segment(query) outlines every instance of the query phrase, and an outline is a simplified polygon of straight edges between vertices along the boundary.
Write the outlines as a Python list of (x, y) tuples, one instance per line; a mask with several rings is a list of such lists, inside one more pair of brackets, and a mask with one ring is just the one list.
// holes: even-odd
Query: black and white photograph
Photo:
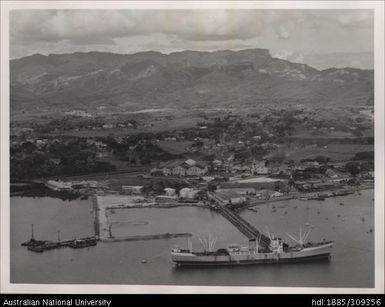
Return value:
[(53, 292), (89, 286), (91, 290), (158, 292), (189, 291), (204, 288), (206, 292), (249, 292), (270, 293), (307, 292), (384, 293), (384, 209), (384, 130), (383, 47), (384, 3), (380, 1), (304, 1), (248, 1), (244, 2), (176, 1), (115, 1), (3, 1), (2, 6), (2, 82), (1, 200), (2, 288), (17, 292), (46, 291)]

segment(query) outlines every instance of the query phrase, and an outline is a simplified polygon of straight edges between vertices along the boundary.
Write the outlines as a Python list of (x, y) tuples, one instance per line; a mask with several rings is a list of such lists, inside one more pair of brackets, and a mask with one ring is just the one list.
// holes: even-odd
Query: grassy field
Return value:
[(86, 137), (105, 137), (112, 134), (115, 136), (134, 135), (140, 133), (154, 133), (181, 129), (188, 128), (196, 127), (196, 120), (193, 120), (186, 118), (178, 120), (164, 120), (147, 124), (140, 126), (136, 129), (132, 128), (113, 128), (109, 129), (89, 130), (84, 130), (76, 131), (76, 130), (60, 132), (50, 133), (46, 135), (54, 136), (63, 136)]
[(186, 153), (186, 148), (190, 147), (193, 143), (192, 141), (159, 141), (158, 144), (163, 150), (172, 154), (176, 155)]
[(72, 181), (93, 180), (101, 182), (105, 182), (112, 190), (116, 190), (120, 191), (123, 184), (124, 185), (143, 186), (151, 182), (160, 181), (160, 182), (169, 183), (171, 187), (174, 183), (181, 182), (186, 183), (186, 180), (183, 178), (155, 177), (150, 177), (144, 178), (143, 175), (149, 173), (149, 169), (145, 169), (142, 167), (137, 169), (141, 171), (129, 173), (122, 173), (90, 174), (78, 176), (66, 177), (66, 180)]
[(300, 148), (288, 151), (288, 158), (297, 161), (307, 158), (314, 158), (318, 155), (321, 155), (329, 157), (333, 160), (348, 160), (352, 158), (357, 152), (370, 151), (374, 151), (374, 145), (350, 144), (330, 144), (325, 147), (311, 146), (307, 146)]

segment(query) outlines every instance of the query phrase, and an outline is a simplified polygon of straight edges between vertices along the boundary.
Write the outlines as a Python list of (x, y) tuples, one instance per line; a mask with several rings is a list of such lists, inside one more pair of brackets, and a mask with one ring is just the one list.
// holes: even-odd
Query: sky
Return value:
[(42, 54), (99, 51), (127, 54), (152, 50), (167, 53), (184, 50), (214, 51), (227, 49), (236, 50), (254, 48), (265, 48), (270, 50), (273, 55), (283, 58), (296, 56), (299, 63), (303, 55), (342, 52), (373, 52), (374, 37), (373, 11), (369, 10), (13, 10), (10, 16), (10, 58), (18, 58), (38, 53)]

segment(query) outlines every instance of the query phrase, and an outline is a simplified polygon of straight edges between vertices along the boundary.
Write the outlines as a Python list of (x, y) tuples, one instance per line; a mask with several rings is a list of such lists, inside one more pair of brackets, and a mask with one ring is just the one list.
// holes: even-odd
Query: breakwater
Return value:
[(100, 240), (105, 243), (115, 242), (130, 241), (153, 240), (164, 239), (169, 239), (181, 237), (190, 237), (193, 235), (190, 233), (166, 233), (162, 234), (159, 234), (143, 235), (125, 236), (113, 237), (105, 239)]

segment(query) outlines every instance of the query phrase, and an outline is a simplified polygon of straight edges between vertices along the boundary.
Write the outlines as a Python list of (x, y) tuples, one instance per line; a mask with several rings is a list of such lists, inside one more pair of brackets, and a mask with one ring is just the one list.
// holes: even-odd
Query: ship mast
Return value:
[(205, 251), (213, 252), (215, 244), (217, 240), (217, 238), (212, 238), (210, 232), (209, 235), (207, 239), (205, 238), (199, 238), (199, 240), (201, 243)]
[(285, 234), (287, 235), (294, 241), (302, 248), (303, 248), (304, 244), (308, 237), (311, 231), (311, 229), (310, 228), (307, 232), (306, 230), (303, 236), (302, 231), (302, 227), (300, 227), (299, 234), (299, 239), (297, 239), (290, 234), (288, 233)]
[(34, 239), (34, 224), (31, 224), (31, 239), (35, 240)]

